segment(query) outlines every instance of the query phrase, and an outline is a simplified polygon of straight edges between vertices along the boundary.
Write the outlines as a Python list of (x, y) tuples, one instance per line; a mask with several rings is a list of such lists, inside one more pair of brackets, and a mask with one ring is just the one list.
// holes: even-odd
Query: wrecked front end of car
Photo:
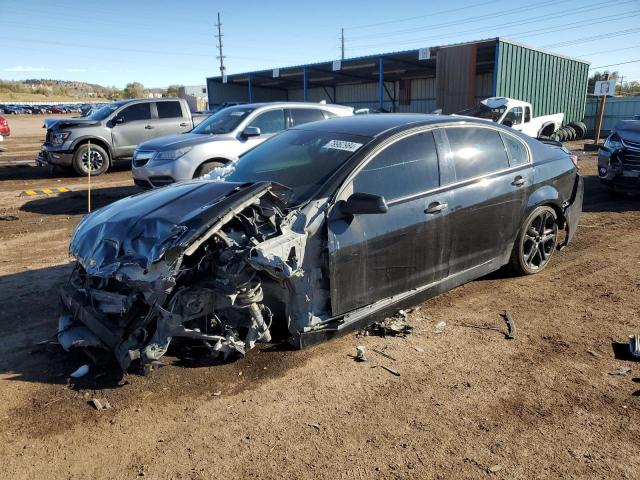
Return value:
[(599, 150), (598, 161), (598, 171), (601, 183), (613, 191), (628, 193), (640, 193), (640, 121), (625, 121), (618, 124)]
[(124, 199), (87, 216), (78, 226), (71, 241), (70, 252), (78, 262), (61, 293), (62, 310), (59, 333), (60, 344), (67, 350), (74, 347), (100, 347), (112, 352), (124, 372), (135, 362), (143, 368), (159, 360), (174, 338), (187, 339), (205, 347), (211, 354), (225, 358), (231, 355), (242, 355), (258, 342), (270, 342), (274, 311), (283, 319), (294, 313), (296, 302), (292, 297), (292, 279), (303, 280), (301, 261), (307, 238), (306, 224), (299, 211), (286, 212), (287, 189), (279, 185), (266, 182), (246, 185), (221, 182), (205, 181), (182, 184)]

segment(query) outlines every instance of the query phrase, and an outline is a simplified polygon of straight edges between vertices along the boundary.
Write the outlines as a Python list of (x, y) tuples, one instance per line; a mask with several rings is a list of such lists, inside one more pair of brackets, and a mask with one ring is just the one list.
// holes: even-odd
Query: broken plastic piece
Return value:
[(618, 376), (626, 376), (631, 370), (631, 368), (625, 367), (624, 367), (609, 372), (609, 375)]
[(640, 358), (640, 335), (630, 335), (629, 338), (629, 347), (631, 355), (637, 358)]
[(95, 410), (103, 410), (110, 409), (111, 407), (110, 403), (105, 399), (101, 399), (93, 398), (90, 403), (97, 409)]
[(90, 367), (89, 364), (84, 364), (70, 374), (70, 377), (75, 378), (79, 378), (85, 375), (89, 372)]
[(357, 345), (359, 346), (356, 346), (356, 354), (355, 359), (360, 362), (364, 362), (368, 361), (368, 359), (365, 354), (365, 346), (361, 345)]
[(435, 333), (439, 334), (444, 332), (444, 330), (446, 326), (446, 322), (445, 321), (441, 321), (436, 325), (435, 329)]

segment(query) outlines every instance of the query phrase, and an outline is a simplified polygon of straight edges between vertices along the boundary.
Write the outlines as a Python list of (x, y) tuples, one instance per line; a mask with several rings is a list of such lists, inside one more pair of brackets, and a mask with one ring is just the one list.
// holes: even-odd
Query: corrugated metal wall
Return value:
[(582, 119), (584, 115), (589, 64), (536, 50), (501, 40), (498, 47), (498, 66), (496, 78), (496, 96), (504, 96), (532, 103), (535, 116), (544, 115), (561, 112), (565, 113), (565, 123)]
[[(640, 115), (640, 97), (613, 97), (607, 99), (605, 107), (605, 114), (601, 130), (601, 135), (607, 135), (619, 120), (631, 119), (635, 115)], [(595, 126), (599, 108), (599, 99), (595, 97), (589, 97), (586, 102), (585, 115), (585, 122), (590, 133), (595, 133)]]
[[(225, 102), (248, 102), (248, 87), (243, 85), (231, 84), (224, 84), (208, 79), (207, 83), (210, 107)], [(259, 88), (253, 87), (253, 102), (287, 101), (287, 91), (267, 88)]]
[[(409, 105), (398, 105), (396, 102), (396, 111), (404, 113), (430, 113), (436, 109), (436, 83), (435, 78), (426, 78), (424, 79), (415, 79), (411, 80), (411, 99)], [(399, 82), (396, 83), (396, 98), (399, 98), (400, 92)]]
[(436, 58), (436, 104), (446, 114), (455, 113), (470, 106), (475, 98), (475, 80), (470, 76), (476, 72), (476, 63), (477, 45), (472, 44), (443, 48), (438, 50)]

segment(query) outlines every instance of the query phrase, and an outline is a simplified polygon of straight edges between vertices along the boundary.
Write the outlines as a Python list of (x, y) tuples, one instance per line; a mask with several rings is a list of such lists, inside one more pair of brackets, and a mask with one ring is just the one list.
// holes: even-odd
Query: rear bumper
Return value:
[(582, 211), (584, 194), (584, 180), (581, 175), (577, 174), (576, 180), (572, 194), (572, 197), (569, 203), (564, 210), (566, 236), (564, 241), (559, 247), (560, 249), (564, 247), (572, 240), (574, 235), (575, 235)]

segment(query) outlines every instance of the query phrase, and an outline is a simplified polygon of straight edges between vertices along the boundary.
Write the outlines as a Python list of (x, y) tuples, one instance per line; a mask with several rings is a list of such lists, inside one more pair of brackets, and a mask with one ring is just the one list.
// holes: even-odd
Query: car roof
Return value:
[(336, 109), (343, 109), (351, 111), (353, 108), (348, 106), (326, 103), (298, 102), (261, 102), (259, 103), (249, 103), (237, 105), (233, 105), (227, 108), (250, 108), (255, 109), (263, 107), (296, 107), (313, 108)]
[(292, 129), (318, 131), (375, 137), (393, 129), (410, 128), (415, 126), (435, 124), (459, 123), (463, 122), (484, 125), (488, 122), (473, 119), (469, 117), (461, 117), (444, 115), (424, 114), (383, 113), (379, 114), (368, 114), (334, 118), (301, 125)]

